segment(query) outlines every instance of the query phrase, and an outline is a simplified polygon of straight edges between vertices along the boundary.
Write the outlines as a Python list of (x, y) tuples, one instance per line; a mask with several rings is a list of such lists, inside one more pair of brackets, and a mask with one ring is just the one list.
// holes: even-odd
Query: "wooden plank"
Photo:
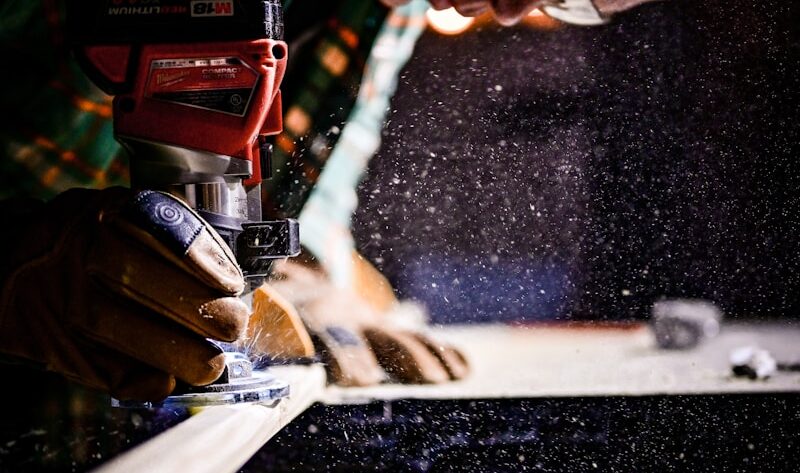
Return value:
[(329, 387), (324, 402), (336, 404), (362, 403), (377, 400), (416, 399), (482, 399), (583, 396), (628, 396), (773, 392), (800, 392), (800, 373), (779, 373), (764, 382), (731, 377), (728, 356), (734, 348), (747, 345), (758, 345), (768, 350), (779, 360), (800, 360), (800, 325), (794, 322), (751, 324), (735, 323), (724, 324), (720, 335), (691, 350), (661, 350), (657, 348), (652, 334), (646, 325), (553, 325), (518, 327), (495, 325), (448, 327), (432, 331), (433, 337), (450, 343), (462, 349), (472, 365), (472, 374), (463, 381), (433, 386), (385, 385), (362, 388)]
[(195, 473), (212, 473), (235, 472), (272, 437), (322, 396), (326, 383), (325, 371), (321, 365), (278, 367), (272, 369), (275, 375), (290, 382), (291, 395), (272, 408), (259, 405), (238, 405), (209, 407), (178, 425), (106, 463), (95, 471), (99, 473), (167, 472), (188, 471)]

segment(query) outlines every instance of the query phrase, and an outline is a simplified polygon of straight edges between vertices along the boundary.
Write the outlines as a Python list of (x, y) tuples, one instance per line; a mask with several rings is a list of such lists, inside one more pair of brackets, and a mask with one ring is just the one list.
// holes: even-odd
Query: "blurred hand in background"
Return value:
[[(431, 6), (437, 10), (442, 10), (450, 8), (455, 8), (462, 16), (472, 17), (481, 15), (490, 11), (498, 22), (504, 25), (511, 25), (518, 22), (534, 9), (545, 2), (541, 0), (430, 0)], [(382, 2), (388, 6), (393, 7), (408, 3), (411, 0), (382, 0)]]
[[(551, 5), (564, 3), (559, 1), (537, 0), (429, 0), (433, 9), (440, 10), (453, 8), (463, 16), (472, 17), (491, 12), (498, 23), (507, 26), (515, 24), (535, 9), (544, 5)], [(603, 16), (609, 16), (654, 0), (583, 0), (592, 5)], [(411, 0), (380, 0), (388, 6), (395, 7), (408, 3)]]

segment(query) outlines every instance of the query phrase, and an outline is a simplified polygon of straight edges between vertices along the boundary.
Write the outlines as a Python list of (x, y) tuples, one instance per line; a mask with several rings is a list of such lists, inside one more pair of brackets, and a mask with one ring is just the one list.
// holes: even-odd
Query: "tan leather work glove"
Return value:
[[(467, 362), (458, 350), (436, 342), (421, 333), (392, 324), (388, 312), (398, 306), (385, 279), (374, 269), (359, 268), (358, 287), (349, 290), (335, 287), (321, 268), (312, 261), (297, 259), (278, 263), (274, 270), (275, 280), (270, 283), (271, 287), (294, 305), (315, 342), (316, 346), (327, 366), (330, 380), (344, 386), (363, 386), (376, 384), (388, 379), (404, 383), (439, 383), (462, 378), (468, 373)], [(364, 291), (368, 279), (373, 278), (376, 274), (380, 276), (377, 286), (383, 288), (376, 291)], [(369, 300), (357, 295), (361, 290), (374, 296)], [(389, 296), (394, 300), (393, 304), (388, 301)], [(379, 311), (390, 306), (389, 311)]]
[(244, 279), (233, 255), (217, 233), (182, 201), (163, 193), (116, 188), (100, 191), (77, 189), (66, 192), (20, 220), (18, 237), (3, 260), (2, 291), (0, 302), (0, 352), (43, 365), (79, 383), (105, 391), (122, 400), (158, 401), (174, 390), (176, 378), (192, 385), (209, 384), (218, 378), (224, 367), (224, 357), (220, 349), (205, 338), (234, 342), (245, 329), (250, 310), (237, 297), (244, 289)]
[(241, 352), (258, 361), (265, 360), (269, 362), (281, 362), (313, 359), (316, 353), (313, 343), (298, 312), (292, 303), (272, 287), (265, 283), (253, 292), (253, 312), (249, 321), (246, 336), (239, 340), (237, 347)]

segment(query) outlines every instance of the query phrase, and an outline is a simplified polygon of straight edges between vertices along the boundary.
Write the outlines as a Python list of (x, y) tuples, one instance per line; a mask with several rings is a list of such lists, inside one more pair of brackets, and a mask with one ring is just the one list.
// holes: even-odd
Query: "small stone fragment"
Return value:
[(703, 300), (681, 299), (669, 299), (656, 302), (651, 309), (651, 324), (658, 346), (663, 349), (686, 349), (696, 347), (703, 339), (713, 337), (719, 333), (722, 316), (721, 310), (713, 303)]

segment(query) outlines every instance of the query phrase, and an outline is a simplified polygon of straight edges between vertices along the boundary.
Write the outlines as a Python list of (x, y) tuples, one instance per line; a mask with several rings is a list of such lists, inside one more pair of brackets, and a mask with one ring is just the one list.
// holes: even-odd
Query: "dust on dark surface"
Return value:
[(798, 132), (798, 19), (796, 2), (767, 1), (756, 9), (748, 3), (671, 1), (646, 5), (616, 18), (609, 26), (594, 28), (564, 27), (556, 31), (486, 26), (450, 38), (426, 31), (401, 78), (380, 149), (360, 190), (360, 205), (354, 226), (360, 250), (384, 270), (403, 295), (425, 301), (435, 322), (646, 317), (651, 304), (662, 297), (700, 297), (719, 303), (729, 316), (797, 316), (800, 310), (800, 221), (796, 188), (800, 182)]
[(400, 401), (351, 406), (316, 406), (287, 427), (244, 466), (243, 472), (380, 471), (405, 472), (437, 472), (452, 471), (489, 472), (550, 471), (658, 472), (795, 471), (800, 440), (800, 398), (794, 394), (755, 395), (640, 397), (482, 400), (478, 401)]
[(54, 374), (41, 372), (17, 365), (0, 365), (1, 373), (5, 380), (0, 399), (0, 472), (56, 472), (85, 471), (101, 464), (177, 424), (187, 417), (185, 412), (162, 410), (133, 410), (112, 408), (109, 396), (73, 384)]

